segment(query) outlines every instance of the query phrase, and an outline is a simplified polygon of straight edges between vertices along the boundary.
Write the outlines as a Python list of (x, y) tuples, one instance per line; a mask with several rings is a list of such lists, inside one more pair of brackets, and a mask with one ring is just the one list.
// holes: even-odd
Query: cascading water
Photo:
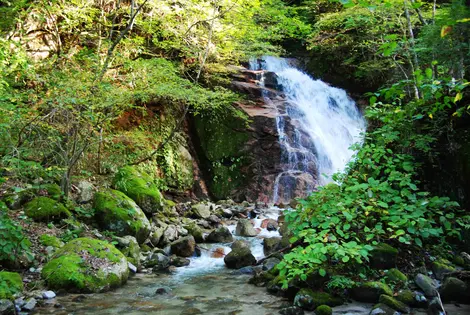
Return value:
[[(277, 76), (277, 84), (285, 95), (286, 101), (276, 106), (278, 113), (276, 120), (278, 134), (282, 151), (281, 162), (283, 170), (276, 178), (274, 188), (273, 203), (285, 202), (297, 197), (293, 187), (299, 184), (306, 194), (312, 191), (315, 185), (322, 185), (331, 181), (331, 175), (344, 169), (354, 152), (349, 147), (356, 142), (361, 141), (361, 134), (365, 129), (366, 123), (354, 102), (348, 96), (344, 90), (332, 87), (320, 80), (315, 80), (289, 64), (288, 60), (274, 57), (267, 56), (260, 60), (250, 60), (250, 70), (265, 70), (269, 72), (274, 72)], [(262, 73), (259, 84), (264, 85), (265, 78)], [(270, 98), (265, 95), (265, 102), (273, 103)]]

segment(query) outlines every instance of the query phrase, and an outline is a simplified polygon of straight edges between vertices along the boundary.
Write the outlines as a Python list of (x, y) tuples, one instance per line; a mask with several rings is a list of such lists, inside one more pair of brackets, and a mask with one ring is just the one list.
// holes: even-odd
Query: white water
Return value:
[[(354, 153), (350, 148), (352, 144), (362, 141), (361, 133), (365, 131), (366, 123), (353, 101), (344, 90), (332, 87), (320, 80), (315, 80), (301, 71), (290, 65), (286, 59), (267, 56), (260, 62), (254, 59), (250, 63), (250, 69), (255, 70), (261, 69), (277, 73), (279, 85), (280, 84), (288, 102), (286, 108), (278, 109), (277, 125), (281, 147), (283, 151), (282, 162), (285, 166), (283, 172), (277, 176), (273, 200), (276, 204), (280, 199), (289, 200), (294, 198), (290, 187), (279, 187), (292, 185), (292, 179), (302, 174), (303, 178), (308, 182), (313, 178), (317, 184), (323, 185), (331, 181), (331, 175), (344, 169)], [(286, 122), (288, 118), (297, 129), (292, 133), (286, 130)], [(306, 185), (307, 193), (312, 191), (314, 187)], [(307, 135), (311, 139), (302, 139)], [(272, 102), (272, 101), (265, 97), (265, 101)]]

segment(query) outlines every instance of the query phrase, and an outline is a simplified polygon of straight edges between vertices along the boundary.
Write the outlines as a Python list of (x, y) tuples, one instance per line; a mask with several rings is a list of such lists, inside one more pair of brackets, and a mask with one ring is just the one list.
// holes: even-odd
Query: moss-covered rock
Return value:
[(394, 309), (384, 304), (380, 303), (379, 303), (375, 305), (374, 305), (370, 313), (372, 315), (396, 315), (397, 313)]
[(326, 305), (319, 305), (315, 310), (315, 315), (332, 315), (333, 312), (330, 306)]
[(151, 176), (143, 172), (139, 172), (135, 167), (127, 166), (118, 170), (118, 171), (113, 181), (114, 188), (124, 193), (136, 202), (142, 209), (145, 213), (152, 214), (161, 210), (162, 210), (164, 205), (163, 198), (155, 183)]
[(373, 247), (375, 248), (370, 252), (370, 267), (377, 269), (390, 269), (395, 267), (398, 253), (397, 249), (385, 243), (381, 243)]
[(119, 236), (123, 236), (130, 235), (135, 237), (139, 243), (143, 243), (150, 234), (151, 226), (149, 221), (139, 206), (122, 192), (114, 190), (106, 190), (95, 194), (93, 206), (95, 210), (95, 217), (101, 228), (114, 232)]
[(2, 271), (0, 274), (0, 299), (14, 299), (15, 295), (20, 294), (23, 290), (23, 282), (21, 277), (18, 273)]
[(296, 295), (294, 301), (294, 305), (302, 308), (306, 310), (313, 310), (322, 305), (326, 305), (331, 307), (340, 305), (344, 303), (344, 302), (341, 298), (333, 296), (325, 292), (316, 292), (308, 288), (304, 288), (299, 291)]
[(437, 260), (432, 263), (432, 269), (437, 279), (441, 280), (443, 279), (445, 274), (448, 273), (455, 271), (455, 267), (453, 266), (452, 265), (450, 261), (441, 258)]
[(381, 294), (392, 296), (394, 291), (386, 284), (381, 282), (373, 281), (364, 283), (363, 283), (352, 289), (352, 297), (357, 300), (361, 302), (367, 302), (374, 303), (378, 301)]
[(275, 277), (272, 273), (264, 271), (260, 272), (255, 274), (249, 281), (250, 284), (254, 284), (256, 286), (265, 286), (268, 282), (273, 280)]
[(240, 248), (233, 250), (228, 254), (224, 257), (224, 261), (227, 267), (231, 269), (239, 269), (243, 267), (254, 265), (256, 263), (256, 259), (251, 252), (249, 248)]
[(408, 281), (408, 277), (403, 273), (399, 270), (395, 268), (391, 268), (393, 269), (388, 270), (386, 274), (387, 279), (391, 282), (396, 283), (404, 283)]
[(46, 221), (63, 219), (71, 216), (70, 212), (64, 205), (57, 201), (53, 199), (46, 197), (37, 197), (25, 205), (25, 214), (29, 217), (36, 221)]
[(62, 194), (60, 187), (56, 184), (40, 184), (42, 185), (34, 186), (29, 188), (23, 189), (18, 189), (18, 191), (11, 191), (3, 198), (8, 208), (13, 209), (18, 209), (28, 202), (39, 196), (48, 197), (55, 200), (59, 200), (61, 198)]
[(54, 236), (52, 235), (44, 234), (42, 235), (41, 235), (39, 239), (42, 245), (47, 246), (51, 246), (57, 248), (64, 246), (64, 242), (61, 241), (61, 240)]
[(233, 240), (233, 236), (228, 228), (223, 226), (214, 230), (207, 236), (206, 241), (210, 243), (225, 243), (232, 242)]
[(102, 292), (121, 285), (126, 282), (129, 274), (127, 260), (123, 254), (112, 245), (107, 242), (88, 238), (78, 238), (68, 243), (63, 247), (57, 251), (52, 260), (45, 265), (41, 273), (42, 277), (47, 283), (50, 288), (57, 290), (61, 289), (71, 292)]
[(412, 306), (414, 306), (413, 305), (415, 301), (415, 297), (414, 292), (408, 289), (404, 290), (402, 290), (397, 294), (396, 299), (401, 302), (407, 305)]
[(379, 298), (379, 302), (388, 306), (395, 310), (403, 313), (407, 313), (409, 312), (409, 308), (403, 303), (390, 296), (386, 295), (381, 295)]
[(191, 222), (190, 224), (184, 225), (184, 227), (188, 232), (191, 236), (192, 235), (197, 243), (201, 243), (204, 242), (204, 233), (201, 227), (196, 224), (197, 223)]
[(122, 237), (116, 238), (118, 244), (115, 246), (124, 254), (122, 255), (126, 256), (127, 260), (139, 269), (140, 267), (140, 248), (138, 243), (135, 237), (129, 235), (121, 238)]
[(446, 302), (457, 301), (455, 302), (468, 303), (470, 300), (470, 292), (467, 284), (463, 281), (457, 278), (453, 277), (447, 277), (444, 281), (442, 285), (439, 290), (442, 301)]
[(415, 282), (418, 287), (422, 290), (423, 290), (424, 294), (429, 297), (433, 297), (437, 295), (437, 285), (435, 281), (429, 277), (425, 275), (421, 274), (417, 274), (415, 278)]

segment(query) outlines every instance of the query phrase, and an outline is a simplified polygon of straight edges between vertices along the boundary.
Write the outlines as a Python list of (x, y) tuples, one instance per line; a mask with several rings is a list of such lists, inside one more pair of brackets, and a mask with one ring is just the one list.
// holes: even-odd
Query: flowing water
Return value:
[[(275, 204), (281, 200), (288, 201), (296, 197), (293, 190), (296, 181), (300, 179), (304, 181), (305, 193), (311, 192), (315, 185), (322, 185), (331, 181), (331, 175), (344, 169), (354, 152), (350, 148), (352, 144), (362, 141), (361, 133), (365, 130), (366, 123), (355, 103), (344, 90), (332, 87), (320, 80), (315, 80), (290, 64), (287, 59), (267, 56), (260, 60), (252, 60), (249, 67), (253, 70), (264, 70), (276, 73), (279, 87), (285, 95), (286, 101), (279, 109), (276, 121), (282, 153), (281, 162), (284, 170), (277, 176), (274, 189), (273, 200)], [(288, 125), (292, 125), (296, 128), (289, 131)], [(264, 85), (264, 77), (262, 76), (259, 81)], [(265, 96), (266, 103), (273, 101)]]

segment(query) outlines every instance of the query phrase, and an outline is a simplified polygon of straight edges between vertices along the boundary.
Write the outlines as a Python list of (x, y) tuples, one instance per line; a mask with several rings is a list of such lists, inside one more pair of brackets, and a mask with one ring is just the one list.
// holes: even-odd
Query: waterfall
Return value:
[(299, 189), (304, 190), (304, 195), (310, 193), (316, 185), (323, 185), (331, 181), (331, 175), (344, 169), (354, 153), (349, 147), (356, 142), (362, 141), (361, 133), (365, 130), (366, 124), (354, 101), (350, 98), (344, 90), (332, 87), (320, 80), (315, 80), (290, 64), (289, 60), (281, 58), (266, 56), (259, 60), (254, 59), (250, 61), (250, 70), (265, 70), (260, 79), (260, 84), (264, 86), (266, 73), (275, 73), (277, 89), (282, 91), (285, 96), (285, 102), (275, 102), (265, 95), (264, 100), (276, 105), (278, 113), (276, 120), (279, 142), (282, 150), (281, 163), (283, 171), (278, 175), (274, 184), (273, 203), (288, 201), (298, 196)]

